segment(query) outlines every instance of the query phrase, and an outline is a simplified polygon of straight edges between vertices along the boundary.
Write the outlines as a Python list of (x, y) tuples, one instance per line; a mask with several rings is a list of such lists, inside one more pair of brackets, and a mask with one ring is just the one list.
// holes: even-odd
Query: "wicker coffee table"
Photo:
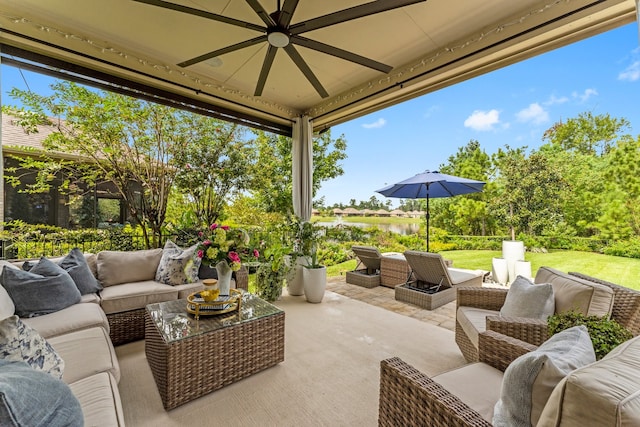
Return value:
[(273, 305), (251, 294), (243, 294), (240, 310), (213, 316), (201, 316), (199, 320), (186, 312), (187, 299), (150, 304), (145, 309), (145, 353), (165, 409), (169, 410), (279, 363), (284, 360), (284, 312)]

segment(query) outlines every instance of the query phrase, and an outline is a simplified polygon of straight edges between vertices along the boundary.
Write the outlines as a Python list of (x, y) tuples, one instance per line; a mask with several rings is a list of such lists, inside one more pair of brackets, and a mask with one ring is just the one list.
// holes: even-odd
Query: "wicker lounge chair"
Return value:
[[(471, 362), (478, 360), (478, 350), (477, 335), (486, 329), (497, 332), (538, 346), (549, 338), (547, 321), (537, 319), (499, 316), (499, 312), (504, 304), (507, 294), (507, 289), (491, 288), (464, 288), (458, 288), (455, 339), (465, 358)], [(640, 335), (640, 292), (598, 279), (578, 273), (564, 273), (548, 267), (539, 267), (534, 283), (552, 283), (556, 297), (556, 312), (563, 312), (565, 307), (559, 306), (558, 299), (564, 294), (568, 294), (570, 298), (576, 299), (575, 287), (591, 286), (593, 298), (606, 299), (607, 289), (613, 289), (612, 295), (611, 318), (630, 330), (634, 336)], [(602, 314), (589, 311), (584, 315)], [(599, 307), (607, 307), (602, 302)]]
[(457, 286), (471, 286), (482, 287), (484, 271), (480, 270), (472, 270), (447, 267), (444, 259), (439, 254), (419, 251), (405, 251), (404, 255), (411, 269), (411, 273), (405, 284), (395, 288), (395, 296), (396, 300), (410, 303), (431, 310), (455, 300)]
[(380, 285), (380, 268), (382, 255), (377, 248), (370, 246), (353, 246), (352, 250), (359, 260), (354, 270), (346, 273), (346, 282), (348, 283), (370, 288)]

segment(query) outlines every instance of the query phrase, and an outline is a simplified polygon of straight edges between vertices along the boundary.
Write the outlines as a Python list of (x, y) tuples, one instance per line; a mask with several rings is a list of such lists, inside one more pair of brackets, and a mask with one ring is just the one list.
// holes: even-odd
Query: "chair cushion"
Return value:
[(149, 304), (173, 300), (177, 299), (179, 291), (176, 287), (159, 283), (151, 280), (121, 284), (117, 286), (113, 286), (105, 287), (101, 293), (101, 306), (106, 314), (119, 313), (144, 308)]
[(124, 417), (117, 382), (113, 376), (107, 372), (102, 372), (77, 381), (69, 385), (73, 393), (80, 402), (84, 416), (84, 426), (125, 426)]
[(522, 276), (517, 276), (509, 288), (504, 304), (500, 311), (500, 316), (511, 317), (516, 317), (533, 318), (545, 320), (550, 316), (554, 314), (555, 304), (553, 288), (550, 283), (538, 284), (534, 284), (529, 280)]
[(68, 384), (101, 372), (110, 372), (118, 382), (120, 378), (120, 369), (115, 350), (107, 332), (102, 327), (95, 327), (62, 335), (49, 339), (50, 344), (65, 361), (66, 367), (62, 380)]
[(486, 420), (490, 422), (493, 417), (494, 407), (500, 396), (500, 388), (503, 378), (503, 373), (499, 370), (487, 364), (478, 362), (469, 364), (446, 372), (433, 377), (434, 381), (441, 385), (448, 391), (477, 412)]
[(65, 362), (48, 341), (44, 338), (35, 330), (21, 321), (15, 314), (1, 321), (0, 322), (0, 359), (11, 361), (15, 361), (26, 362), (31, 368), (45, 372), (58, 379), (62, 379), (65, 366)]
[(581, 279), (548, 267), (540, 267), (535, 278), (535, 283), (551, 283), (554, 289), (555, 305), (555, 313), (563, 313), (571, 311), (577, 311), (587, 316), (594, 315), (608, 318), (612, 310), (614, 294), (612, 289), (606, 286)]
[(96, 327), (101, 327), (109, 333), (109, 324), (106, 315), (99, 305), (95, 304), (75, 304), (62, 310), (43, 316), (20, 319), (26, 324), (38, 331), (40, 335), (48, 339), (60, 335), (80, 330)]
[(81, 295), (97, 293), (102, 289), (102, 287), (92, 272), (82, 251), (78, 248), (73, 248), (70, 253), (57, 263), (67, 271), (80, 291)]
[(185, 249), (183, 249), (170, 240), (166, 240), (161, 259), (158, 266), (155, 277), (156, 281), (169, 285), (179, 285), (197, 282), (199, 279), (198, 274), (202, 259), (196, 255), (197, 244)]
[(155, 276), (162, 254), (162, 249), (148, 249), (150, 250), (128, 251), (102, 251), (97, 254), (97, 265), (98, 281), (105, 287), (127, 283), (150, 280), (154, 280)]
[(465, 334), (470, 340), (476, 348), (479, 346), (479, 333), (486, 331), (486, 320), (487, 316), (495, 316), (500, 314), (496, 311), (476, 308), (472, 307), (462, 306), (457, 309), (456, 318), (457, 322), (459, 323)]
[(2, 283), (14, 302), (17, 314), (21, 317), (30, 317), (54, 312), (79, 302), (81, 298), (79, 291), (70, 275), (62, 268), (47, 258), (42, 257), (38, 263), (29, 271), (6, 268), (2, 268), (1, 279)]
[(9, 426), (83, 427), (84, 416), (79, 402), (70, 389), (65, 383), (41, 371), (34, 370), (25, 363), (6, 360), (0, 360), (0, 425)]
[(572, 371), (588, 364), (595, 362), (595, 353), (587, 329), (583, 324), (565, 330), (553, 336), (535, 350), (519, 357), (510, 364), (505, 371), (499, 400), (495, 405), (493, 423), (495, 427), (503, 427), (537, 425), (542, 411), (555, 387), (562, 379)]
[(640, 337), (636, 337), (618, 346), (601, 360), (570, 373), (554, 390), (540, 417), (540, 425), (567, 426), (640, 426)]

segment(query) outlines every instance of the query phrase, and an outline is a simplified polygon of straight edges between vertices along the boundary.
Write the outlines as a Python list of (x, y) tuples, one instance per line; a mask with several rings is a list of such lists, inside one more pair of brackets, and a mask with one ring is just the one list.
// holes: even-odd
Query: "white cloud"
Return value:
[(636, 61), (629, 66), (623, 71), (618, 75), (618, 79), (621, 80), (632, 81), (630, 82), (636, 81), (640, 79), (640, 61)]
[(572, 95), (573, 97), (579, 99), (581, 103), (582, 102), (586, 102), (587, 100), (593, 96), (597, 96), (598, 92), (594, 89), (588, 88), (590, 89), (587, 89), (582, 93), (573, 92)]
[(543, 103), (543, 105), (550, 106), (552, 105), (563, 104), (569, 101), (569, 98), (565, 96), (559, 97), (554, 96), (556, 95), (551, 95), (547, 101)]
[(526, 108), (520, 111), (516, 115), (518, 121), (523, 122), (531, 122), (535, 124), (541, 124), (549, 121), (549, 116), (547, 111), (541, 106), (537, 103), (533, 103)]
[(499, 117), (499, 110), (494, 109), (487, 111), (475, 110), (464, 122), (464, 126), (478, 131), (489, 131), (494, 129), (494, 125), (498, 124), (500, 122)]
[(383, 127), (386, 123), (386, 121), (384, 118), (380, 118), (374, 122), (370, 123), (363, 124), (362, 127), (366, 129), (379, 128)]

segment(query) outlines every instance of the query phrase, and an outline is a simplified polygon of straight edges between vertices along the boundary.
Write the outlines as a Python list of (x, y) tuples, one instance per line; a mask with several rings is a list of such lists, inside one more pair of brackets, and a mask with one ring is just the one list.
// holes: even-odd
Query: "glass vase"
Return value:
[(232, 269), (226, 261), (221, 261), (216, 264), (216, 269), (218, 277), (218, 282), (220, 291), (220, 295), (224, 296), (228, 296), (230, 293), (230, 285), (232, 273)]

